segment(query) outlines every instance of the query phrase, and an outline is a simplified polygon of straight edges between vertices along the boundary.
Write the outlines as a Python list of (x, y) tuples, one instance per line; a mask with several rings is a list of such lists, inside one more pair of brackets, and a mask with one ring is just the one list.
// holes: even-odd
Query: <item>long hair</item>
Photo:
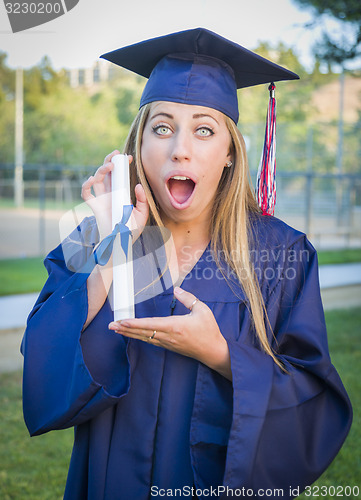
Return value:
[[(231, 137), (231, 146), (233, 159), (232, 166), (224, 170), (217, 189), (211, 217), (211, 247), (218, 267), (222, 270), (220, 255), (236, 276), (249, 302), (253, 322), (258, 340), (264, 352), (271, 356), (278, 366), (283, 367), (274, 354), (267, 337), (266, 326), (268, 319), (259, 285), (250, 257), (250, 239), (252, 235), (249, 219), (250, 213), (260, 213), (251, 184), (250, 176), (244, 140), (233, 120), (225, 116), (225, 121)], [(140, 109), (132, 125), (124, 147), (124, 152), (133, 156), (133, 164), (135, 168), (130, 168), (130, 179), (133, 205), (135, 202), (134, 188), (137, 183), (142, 183), (150, 208), (150, 212), (148, 224), (164, 227), (141, 161), (141, 147), (143, 131), (149, 114), (151, 104), (147, 104)]]

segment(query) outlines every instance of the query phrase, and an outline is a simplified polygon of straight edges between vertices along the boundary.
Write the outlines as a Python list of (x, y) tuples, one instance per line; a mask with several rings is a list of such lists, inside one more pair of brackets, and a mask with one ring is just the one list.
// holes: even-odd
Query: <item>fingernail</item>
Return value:
[(184, 290), (179, 287), (175, 287), (174, 289), (174, 293), (178, 295), (182, 294), (184, 291)]

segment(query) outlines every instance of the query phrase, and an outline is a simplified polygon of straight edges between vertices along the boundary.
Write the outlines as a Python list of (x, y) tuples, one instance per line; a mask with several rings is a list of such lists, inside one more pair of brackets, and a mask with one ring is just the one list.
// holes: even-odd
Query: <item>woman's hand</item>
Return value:
[[(111, 160), (115, 155), (120, 154), (118, 150), (115, 150), (105, 158), (103, 165), (99, 167), (94, 176), (92, 176), (82, 185), (82, 197), (92, 210), (96, 218), (98, 228), (101, 242), (112, 230), (112, 208), (111, 175), (114, 165)], [(83, 329), (85, 329), (97, 314), (105, 301), (113, 279), (112, 264), (112, 259), (111, 257), (105, 266), (96, 266), (87, 281), (88, 299), (88, 314)], [(135, 237), (139, 236), (143, 229), (148, 218), (149, 208), (145, 193), (141, 185), (139, 184), (135, 187), (136, 205), (133, 209), (130, 221), (130, 229), (135, 231)], [(132, 156), (128, 156), (130, 164), (133, 160)], [(93, 188), (94, 196), (92, 193)]]
[(220, 330), (212, 312), (207, 305), (201, 302), (192, 294), (176, 287), (174, 291), (176, 298), (190, 310), (189, 314), (164, 317), (142, 318), (129, 319), (110, 323), (109, 328), (127, 337), (141, 340), (198, 360), (221, 374), (230, 380), (232, 379), (229, 351), (227, 343)]
[[(96, 218), (101, 238), (102, 239), (112, 231), (112, 219), (111, 182), (111, 175), (114, 165), (111, 160), (116, 155), (121, 153), (116, 149), (111, 154), (107, 155), (102, 166), (98, 168), (94, 176), (90, 176), (88, 180), (83, 183), (81, 195), (83, 199), (92, 210)], [(138, 236), (142, 231), (148, 218), (149, 210), (149, 206), (142, 186), (138, 184), (135, 189), (136, 205), (133, 210), (130, 223), (131, 229), (137, 230)], [(128, 156), (130, 164), (133, 161), (133, 156)], [(94, 196), (92, 193), (93, 188)]]
[(145, 226), (148, 219), (149, 213), (149, 205), (146, 197), (145, 192), (141, 184), (137, 184), (135, 187), (136, 205), (133, 209), (130, 220), (130, 224), (129, 226), (133, 234), (133, 244), (138, 237), (139, 237), (143, 230)]

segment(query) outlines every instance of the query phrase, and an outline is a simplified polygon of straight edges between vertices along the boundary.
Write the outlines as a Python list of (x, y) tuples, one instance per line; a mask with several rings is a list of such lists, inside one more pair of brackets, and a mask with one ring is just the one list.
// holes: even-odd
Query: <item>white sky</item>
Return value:
[(306, 30), (301, 26), (312, 18), (309, 12), (296, 7), (291, 0), (80, 0), (77, 6), (64, 15), (50, 22), (26, 31), (13, 34), (6, 13), (4, 3), (0, 0), (0, 49), (8, 54), (7, 64), (13, 67), (20, 66), (29, 67), (39, 62), (44, 55), (48, 55), (55, 69), (65, 68), (88, 67), (103, 53), (134, 42), (172, 32), (201, 26), (209, 29), (250, 49), (254, 49), (260, 41), (269, 41), (273, 44), (280, 40), (293, 47), (303, 63), (309, 65), (312, 59), (310, 49), (315, 35), (312, 30)]

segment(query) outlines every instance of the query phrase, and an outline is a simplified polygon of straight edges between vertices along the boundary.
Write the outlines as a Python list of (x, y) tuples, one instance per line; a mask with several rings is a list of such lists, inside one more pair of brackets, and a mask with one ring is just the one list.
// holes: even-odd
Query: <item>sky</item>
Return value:
[(292, 47), (306, 68), (312, 68), (311, 46), (315, 38), (315, 31), (305, 30), (303, 25), (312, 18), (308, 10), (300, 10), (292, 0), (123, 0), (81, 0), (72, 10), (60, 17), (43, 25), (21, 32), (13, 34), (7, 16), (4, 3), (0, 1), (0, 49), (8, 54), (7, 64), (12, 67), (30, 67), (40, 62), (44, 55), (48, 55), (54, 68), (84, 68), (91, 67), (101, 54), (132, 43), (173, 32), (201, 26), (216, 32), (221, 35), (252, 50), (262, 41), (268, 41), (272, 44), (282, 41), (288, 46)]

